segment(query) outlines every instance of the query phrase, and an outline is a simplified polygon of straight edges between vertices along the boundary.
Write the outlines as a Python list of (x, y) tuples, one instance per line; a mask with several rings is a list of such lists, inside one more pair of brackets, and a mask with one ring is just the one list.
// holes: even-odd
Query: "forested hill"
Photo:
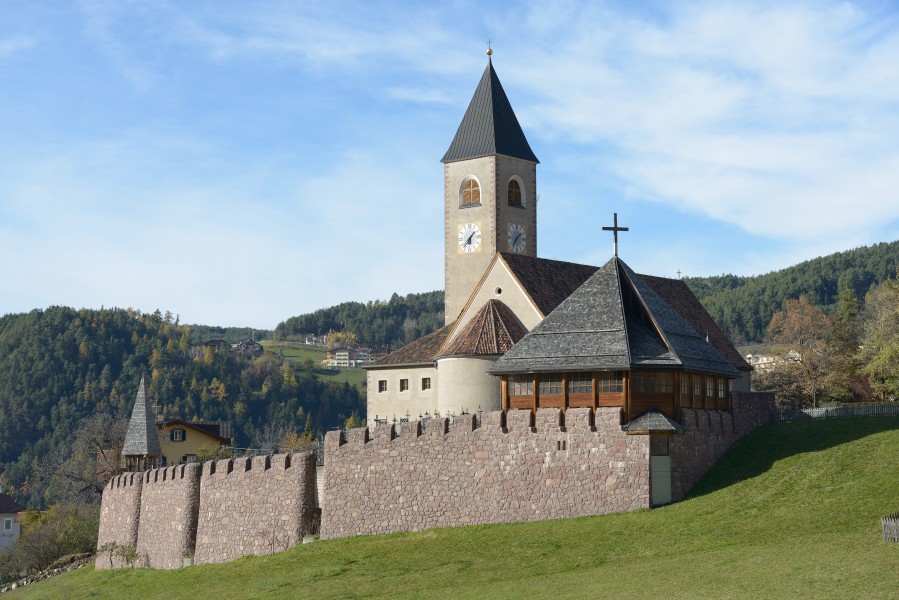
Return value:
[(896, 274), (899, 246), (898, 241), (859, 248), (810, 260), (785, 269), (754, 277), (741, 277), (730, 275), (707, 277), (688, 277), (683, 279), (704, 304), (711, 315), (722, 327), (735, 343), (763, 342), (772, 315), (783, 308), (785, 301), (804, 295), (814, 304), (829, 312), (834, 307), (840, 289), (851, 288), (858, 299), (862, 301), (869, 289)]
[[(0, 317), (0, 477), (19, 490), (42, 460), (71, 446), (73, 434), (84, 417), (104, 413), (117, 418), (129, 417), (141, 375), (146, 373), (149, 399), (157, 404), (161, 416), (214, 421), (225, 420), (232, 422), (236, 445), (245, 447), (268, 422), (276, 422), (302, 432), (309, 416), (315, 429), (322, 431), (341, 425), (354, 412), (364, 415), (364, 397), (353, 385), (321, 381), (311, 365), (296, 370), (270, 353), (254, 359), (226, 349), (218, 351), (192, 344), (190, 328), (179, 324), (169, 315), (118, 309), (86, 310), (57, 307)], [(46, 499), (34, 496), (39, 490), (18, 497), (39, 506)]]
[(348, 302), (290, 318), (278, 325), (273, 334), (274, 339), (293, 339), (307, 334), (324, 335), (331, 331), (349, 331), (356, 335), (360, 344), (372, 347), (386, 347), (396, 348), (425, 335), (444, 325), (444, 295), (442, 290), (424, 293), (415, 293), (402, 296), (394, 294), (389, 301)]

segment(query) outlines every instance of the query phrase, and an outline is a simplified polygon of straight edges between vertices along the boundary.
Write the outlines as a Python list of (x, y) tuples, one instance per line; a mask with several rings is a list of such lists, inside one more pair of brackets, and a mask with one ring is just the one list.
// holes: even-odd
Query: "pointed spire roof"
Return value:
[(488, 372), (497, 373), (608, 370), (627, 370), (635, 368), (680, 368), (736, 376), (738, 371), (674, 309), (622, 261), (616, 257), (604, 265), (496, 363)]
[(526, 331), (516, 318), (510, 309), (502, 302), (491, 298), (472, 318), (446, 347), (439, 353), (438, 357), (463, 355), (470, 356), (502, 355), (511, 349), (513, 345), (525, 335)]
[(162, 455), (157, 429), (155, 422), (155, 416), (151, 412), (151, 408), (147, 402), (144, 377), (142, 375), (133, 411), (128, 427), (122, 452), (123, 456), (157, 457)]
[(461, 123), (451, 144), (440, 162), (446, 163), (499, 154), (537, 163), (539, 162), (529, 145), (489, 58), (488, 64), (466, 111)]

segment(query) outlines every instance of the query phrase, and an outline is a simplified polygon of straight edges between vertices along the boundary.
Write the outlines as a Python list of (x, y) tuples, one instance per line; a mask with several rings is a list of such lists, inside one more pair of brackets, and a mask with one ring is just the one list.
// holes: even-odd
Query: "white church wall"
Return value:
[(473, 413), (479, 410), (487, 412), (501, 409), (501, 383), (499, 378), (486, 373), (487, 369), (495, 363), (498, 357), (454, 357), (440, 358), (437, 363), (438, 381), (437, 409), (442, 417), (451, 414), (459, 415), (464, 411)]
[[(369, 427), (374, 427), (376, 418), (399, 421), (407, 416), (412, 420), (418, 419), (419, 415), (426, 412), (433, 414), (437, 407), (438, 370), (433, 366), (420, 366), (418, 367), (402, 367), (386, 369), (368, 369), (367, 374), (367, 422)], [(408, 389), (401, 389), (404, 379), (408, 384)], [(382, 388), (381, 381), (386, 385), (386, 391), (380, 391)]]
[(499, 300), (508, 306), (528, 332), (542, 321), (542, 317), (502, 260), (497, 260), (474, 295), (471, 304), (466, 308), (447, 343), (452, 341), (484, 304), (491, 299)]

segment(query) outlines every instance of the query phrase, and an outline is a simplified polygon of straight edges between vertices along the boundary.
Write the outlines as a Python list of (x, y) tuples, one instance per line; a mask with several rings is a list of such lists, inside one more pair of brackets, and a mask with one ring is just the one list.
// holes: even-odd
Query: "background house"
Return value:
[(172, 465), (199, 460), (216, 455), (220, 447), (231, 446), (231, 427), (229, 422), (190, 422), (179, 419), (173, 419), (163, 422), (157, 422), (163, 465)]
[(16, 516), (19, 514), (27, 509), (16, 502), (13, 498), (6, 494), (0, 493), (0, 550), (13, 543), (21, 533), (21, 524)]

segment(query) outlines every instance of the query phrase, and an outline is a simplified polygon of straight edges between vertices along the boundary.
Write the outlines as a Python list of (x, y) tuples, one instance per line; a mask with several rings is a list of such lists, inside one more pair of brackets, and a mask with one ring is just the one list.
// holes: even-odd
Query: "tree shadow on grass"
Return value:
[(690, 490), (685, 499), (693, 498), (707, 494), (760, 475), (770, 470), (775, 462), (794, 455), (825, 450), (877, 433), (899, 429), (899, 417), (852, 417), (771, 424), (750, 433), (739, 440)]

